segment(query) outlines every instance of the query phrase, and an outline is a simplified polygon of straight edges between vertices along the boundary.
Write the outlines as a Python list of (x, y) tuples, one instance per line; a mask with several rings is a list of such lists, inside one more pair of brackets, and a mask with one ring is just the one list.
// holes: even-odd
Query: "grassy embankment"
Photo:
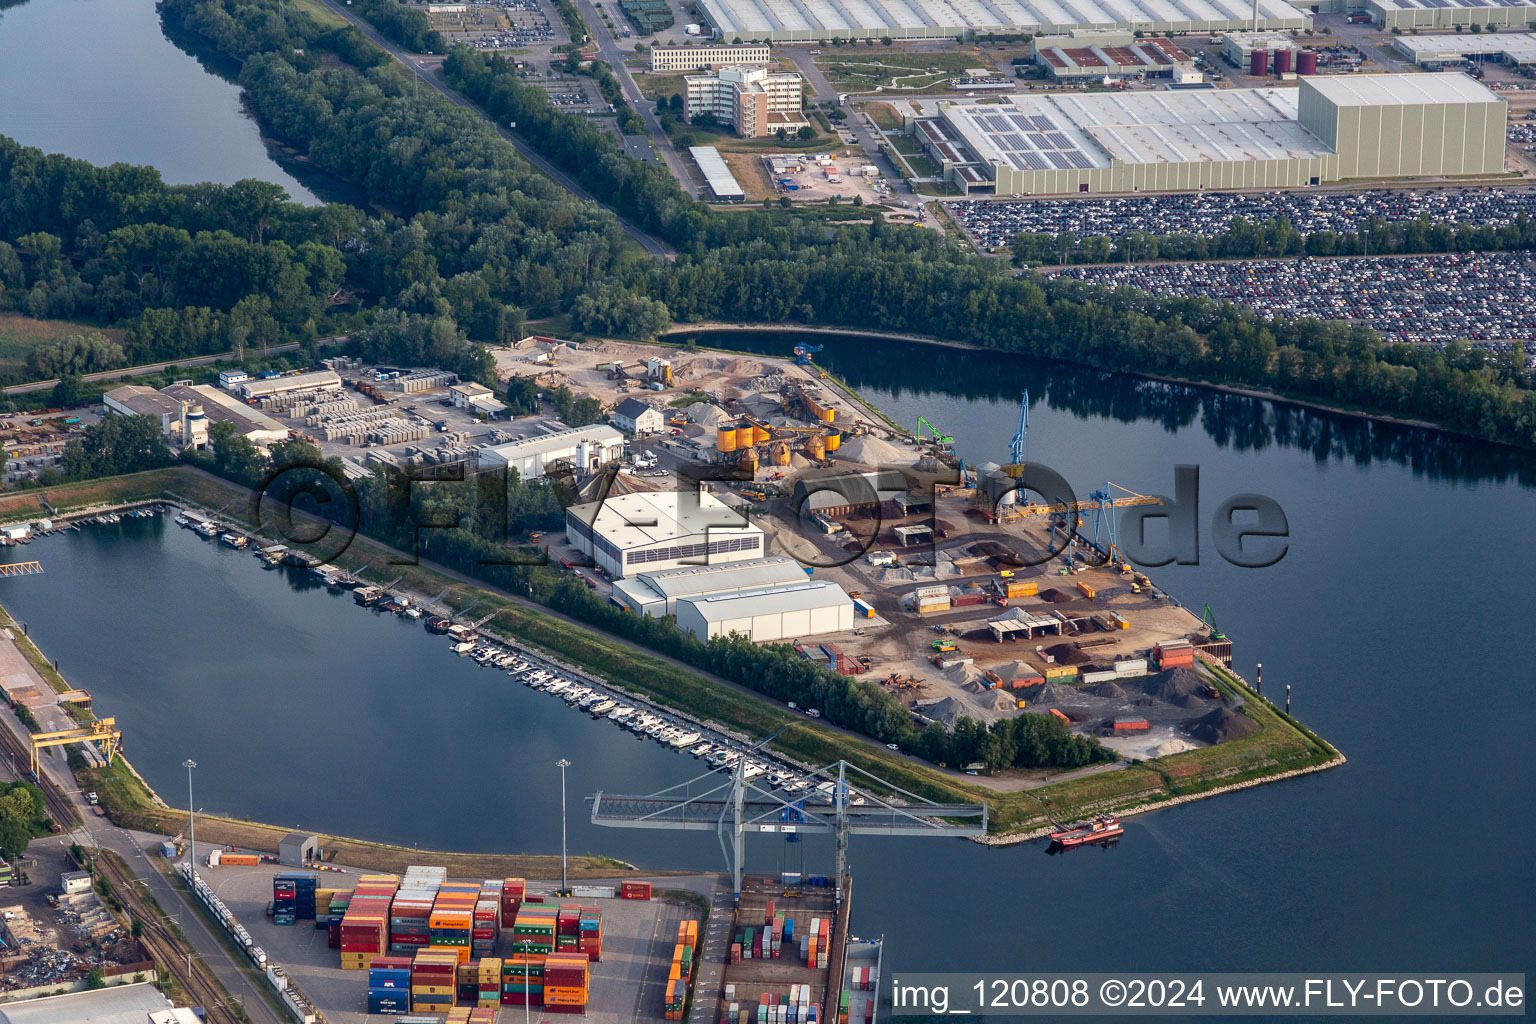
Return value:
[(14, 312), (0, 313), (0, 376), (25, 374), (27, 356), (40, 345), (63, 340), (74, 335), (99, 334), (114, 342), (122, 342), (125, 330), (65, 320), (42, 320), (30, 318)]
[[(788, 725), (772, 748), (809, 764), (824, 764), (841, 757), (910, 791), (938, 800), (988, 800), (994, 835), (1027, 834), (1063, 820), (1170, 801), (1336, 763), (1340, 756), (1327, 744), (1251, 692), (1229, 673), (1217, 672), (1217, 684), (1231, 696), (1246, 699), (1244, 712), (1261, 727), (1249, 737), (1024, 791), (995, 792), (980, 782), (960, 782), (942, 772), (794, 715), (772, 703), (716, 682), (696, 671), (626, 645), (618, 640), (422, 566), (385, 564), (393, 557), (387, 549), (361, 538), (335, 562), (349, 569), (371, 564), (370, 579), (402, 578), (400, 586), (430, 595), (451, 587), (444, 601), (457, 609), (475, 605), (474, 618), (496, 613), (483, 627), (586, 669), (589, 673), (747, 737), (759, 737)], [(109, 500), (176, 499), (223, 511), (221, 517), (238, 521), (248, 509), (248, 498), (242, 490), (187, 469), (178, 468), (48, 489), (49, 500), (60, 510)], [(158, 806), (130, 771), (118, 767), (108, 776), (92, 780), (115, 819), (175, 832), (181, 817)], [(273, 847), (284, 829), (205, 817), (199, 828), (211, 839), (259, 848)], [(388, 856), (419, 859), (422, 854), (336, 838), (329, 843), (349, 849), (343, 860), (382, 867)], [(0, 522), (24, 516), (9, 511), (31, 495), (0, 498)], [(537, 877), (541, 872), (525, 867), (521, 873)]]

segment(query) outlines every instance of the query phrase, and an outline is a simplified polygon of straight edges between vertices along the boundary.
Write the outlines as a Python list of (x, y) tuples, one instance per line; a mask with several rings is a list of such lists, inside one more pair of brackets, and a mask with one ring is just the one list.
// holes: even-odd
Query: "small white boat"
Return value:
[(620, 723), (624, 723), (636, 713), (636, 709), (629, 706), (622, 706), (609, 713), (608, 718)]
[(568, 680), (559, 679), (545, 687), (546, 692), (554, 694), (559, 694), (569, 688), (571, 684)]
[(590, 713), (596, 716), (602, 716), (613, 710), (617, 706), (617, 702), (611, 699), (604, 699), (589, 708)]
[(466, 641), (452, 645), (453, 652), (459, 655), (467, 655), (475, 648), (474, 642)]
[(673, 736), (670, 741), (670, 745), (679, 750), (689, 747), (699, 742), (701, 738), (700, 734), (694, 731), (680, 731), (678, 734)]
[(704, 742), (696, 746), (690, 751), (694, 757), (702, 757), (710, 752), (714, 749), (714, 745), (708, 742)]

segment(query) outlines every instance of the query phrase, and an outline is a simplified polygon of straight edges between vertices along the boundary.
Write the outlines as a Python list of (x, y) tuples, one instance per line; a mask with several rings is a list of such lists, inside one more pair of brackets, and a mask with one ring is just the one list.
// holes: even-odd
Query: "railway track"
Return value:
[(160, 969), (171, 974), (187, 994), (191, 1002), (204, 1008), (207, 1020), (213, 1024), (241, 1024), (242, 1016), (228, 1005), (229, 996), (219, 979), (191, 946), (178, 937), (167, 923), (161, 911), (148, 903), (135, 884), (138, 880), (112, 854), (96, 858), (98, 866), (133, 919), (141, 923), (140, 939)]
[[(45, 800), (45, 810), (63, 832), (81, 825), (81, 819), (76, 807), (44, 771), (41, 775), (41, 785)], [(26, 766), (31, 762), (28, 744), (19, 738), (8, 728), (0, 728), (0, 749), (9, 756), (19, 775), (25, 776)]]

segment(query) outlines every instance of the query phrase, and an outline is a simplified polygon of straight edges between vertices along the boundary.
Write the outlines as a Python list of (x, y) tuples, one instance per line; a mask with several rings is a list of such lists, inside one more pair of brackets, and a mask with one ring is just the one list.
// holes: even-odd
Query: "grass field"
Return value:
[(967, 50), (963, 52), (903, 53), (873, 53), (869, 55), (825, 56), (817, 59), (817, 65), (831, 81), (852, 90), (863, 90), (878, 87), (889, 90), (918, 91), (933, 89), (971, 68), (992, 68), (992, 62), (982, 54)]
[(37, 320), (14, 313), (0, 313), (0, 375), (25, 374), (27, 357), (34, 348), (47, 342), (60, 341), (77, 334), (100, 333), (111, 341), (122, 342), (125, 332), (120, 329), (102, 328), (76, 322), (61, 320)]
[(683, 75), (647, 74), (637, 74), (633, 76), (644, 97), (654, 100), (668, 98), (674, 95), (686, 95), (686, 87)]
[(902, 128), (902, 120), (890, 104), (876, 101), (860, 105), (864, 111), (879, 128), (886, 131), (895, 131)]
[[(1252, 736), (1025, 791), (998, 792), (979, 782), (962, 781), (869, 743), (855, 741), (822, 723), (812, 722), (781, 707), (602, 633), (420, 565), (390, 565), (404, 588), (430, 594), (448, 588), (444, 602), (458, 610), (474, 605), (476, 618), (495, 613), (480, 629), (539, 650), (613, 684), (691, 714), (739, 736), (763, 737), (785, 726), (772, 749), (814, 766), (843, 758), (907, 790), (937, 800), (989, 802), (993, 834), (1033, 832), (1057, 821), (1187, 798), (1222, 787), (1242, 785), (1335, 761), (1339, 756), (1333, 748), (1250, 691), (1231, 673), (1215, 672), (1217, 685), (1230, 697), (1244, 701), (1243, 711), (1260, 727)], [(191, 470), (177, 468), (48, 489), (46, 495), (56, 508), (76, 508), (108, 501), (171, 498), (222, 511), (219, 518), (239, 522), (249, 511), (248, 492)], [(114, 769), (114, 776), (95, 779), (112, 794), (108, 811), (148, 823), (138, 815), (163, 815), (126, 769)], [(380, 545), (361, 539), (333, 562), (349, 570), (398, 558)], [(14, 495), (0, 501), (0, 522), (22, 517), (24, 509), (37, 507), (34, 495)], [(254, 835), (240, 841), (236, 845), (259, 846)]]

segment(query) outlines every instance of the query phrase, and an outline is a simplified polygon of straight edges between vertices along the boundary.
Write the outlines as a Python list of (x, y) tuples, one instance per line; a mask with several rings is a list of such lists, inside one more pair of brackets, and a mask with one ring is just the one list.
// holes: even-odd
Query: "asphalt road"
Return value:
[(653, 149), (687, 192), (697, 196), (698, 191), (680, 155), (662, 128), (656, 115), (653, 103), (645, 99), (631, 72), (624, 64), (625, 52), (590, 0), (576, 0), (577, 6), (598, 48), (600, 58), (609, 64), (620, 82), (623, 93), (641, 117), (651, 138)]
[[(419, 57), (407, 53), (377, 32), (369, 23), (335, 0), (323, 0), (327, 6), (354, 25), (372, 42), (384, 50), (427, 84), (455, 105), (474, 110), (488, 117), (482, 109), (445, 84)], [(595, 198), (573, 178), (543, 156), (526, 142), (493, 120), (493, 127), (508, 141), (538, 170), (581, 199), (596, 202)], [(618, 211), (613, 211), (626, 232), (651, 254), (671, 258), (676, 252), (665, 243), (645, 232)], [(627, 77), (627, 70), (618, 67), (615, 71)]]

